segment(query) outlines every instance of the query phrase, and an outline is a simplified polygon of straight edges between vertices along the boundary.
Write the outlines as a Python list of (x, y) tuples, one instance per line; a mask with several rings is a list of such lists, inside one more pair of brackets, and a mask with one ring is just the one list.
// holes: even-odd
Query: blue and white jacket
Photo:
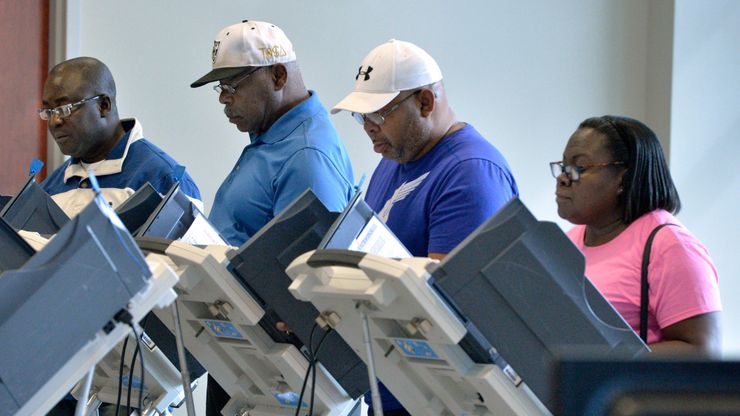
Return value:
[[(92, 164), (103, 195), (114, 209), (148, 181), (160, 194), (166, 193), (174, 183), (173, 170), (178, 163), (163, 151), (143, 137), (142, 127), (136, 119), (125, 119), (121, 121), (125, 134), (103, 161)], [(95, 196), (88, 179), (88, 172), (79, 159), (72, 157), (67, 160), (50, 175), (41, 185), (44, 189), (64, 211), (70, 217), (77, 215)], [(199, 208), (203, 210), (199, 188), (186, 172), (180, 180), (180, 190), (196, 202)]]

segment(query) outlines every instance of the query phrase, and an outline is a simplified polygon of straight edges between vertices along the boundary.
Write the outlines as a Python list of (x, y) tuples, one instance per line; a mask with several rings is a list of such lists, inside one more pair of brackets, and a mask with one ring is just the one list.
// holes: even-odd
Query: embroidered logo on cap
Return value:
[(368, 66), (366, 71), (363, 71), (363, 67), (361, 65), (355, 78), (357, 81), (361, 75), (364, 76), (363, 81), (366, 81), (370, 79), (370, 73), (374, 69), (370, 66)]
[(212, 63), (215, 64), (218, 51), (220, 45), (220, 41), (214, 41), (214, 43), (212, 51)]
[(275, 45), (275, 46), (263, 48), (259, 48), (263, 55), (264, 59), (269, 61), (274, 60), (280, 57), (286, 56), (287, 54), (286, 50), (280, 45)]

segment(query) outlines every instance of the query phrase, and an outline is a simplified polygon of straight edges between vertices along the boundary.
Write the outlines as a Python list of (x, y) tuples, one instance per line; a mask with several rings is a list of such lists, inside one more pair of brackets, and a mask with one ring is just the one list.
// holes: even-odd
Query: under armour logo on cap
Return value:
[(370, 79), (370, 77), (369, 73), (373, 70), (372, 66), (368, 66), (366, 71), (362, 71), (363, 66), (360, 66), (358, 72), (358, 73), (355, 78), (357, 81), (362, 74), (364, 77), (363, 81), (366, 81)]
[(375, 112), (391, 102), (402, 91), (408, 91), (438, 82), (443, 78), (440, 68), (431, 56), (421, 48), (409, 42), (392, 39), (374, 48), (360, 63), (360, 67), (356, 74), (353, 91), (331, 109), (332, 114), (343, 110), (363, 114)]

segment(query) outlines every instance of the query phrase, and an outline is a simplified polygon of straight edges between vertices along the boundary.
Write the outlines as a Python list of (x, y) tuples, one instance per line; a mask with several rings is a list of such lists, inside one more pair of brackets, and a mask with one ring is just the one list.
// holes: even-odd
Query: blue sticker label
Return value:
[[(137, 390), (141, 389), (141, 379), (138, 377), (134, 376), (132, 379), (132, 384), (131, 382), (132, 389), (136, 389)], [(127, 390), (129, 383), (129, 376), (124, 374), (122, 378), (122, 384)]]
[[(283, 392), (285, 393), (274, 392), (273, 396), (281, 405), (295, 408), (297, 404), (299, 399), (299, 395), (294, 392)], [(301, 402), (301, 407), (308, 407), (307, 403), (304, 401)]]
[(427, 341), (410, 339), (395, 338), (394, 341), (402, 354), (408, 357), (427, 359), (439, 359), (438, 355)]
[(232, 323), (228, 321), (212, 320), (203, 320), (202, 322), (212, 335), (220, 338), (224, 338), (239, 339), (244, 340), (245, 338), (236, 326)]

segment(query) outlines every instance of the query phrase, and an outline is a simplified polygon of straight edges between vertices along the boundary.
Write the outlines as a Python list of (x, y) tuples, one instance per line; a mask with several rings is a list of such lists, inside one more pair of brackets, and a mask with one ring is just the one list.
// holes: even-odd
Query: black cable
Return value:
[(123, 345), (119, 369), (119, 377), (116, 407), (115, 406), (116, 411), (115, 416), (119, 416), (119, 408), (121, 403), (122, 391), (123, 377), (123, 373), (125, 358), (126, 348), (127, 350), (128, 337), (126, 337)]
[(304, 380), (299, 398), (299, 399), (296, 406), (295, 416), (299, 416), (302, 400), (309, 376), (309, 374), (313, 366), (313, 361), (309, 359), (309, 364), (307, 368), (305, 376), (304, 375)]
[(329, 327), (320, 340), (315, 351), (312, 351), (313, 360), (312, 364), (313, 370), (312, 377), (312, 381), (311, 394), (309, 410), (309, 415), (313, 415), (314, 402), (315, 394), (315, 388), (316, 376), (318, 360), (318, 353), (325, 340), (328, 335), (333, 329)]
[[(117, 322), (121, 322), (130, 326), (136, 338), (136, 347), (131, 362), (129, 374), (126, 409), (126, 415), (130, 415), (131, 411), (130, 403), (131, 401), (131, 393), (133, 385), (133, 380), (135, 364), (138, 353), (141, 351), (141, 358), (140, 362), (141, 372), (139, 391), (140, 390), (138, 405), (139, 413), (143, 408), (143, 396), (145, 384), (145, 361), (142, 346), (143, 328), (141, 336), (138, 334), (133, 321), (133, 317), (126, 309), (122, 309), (113, 317)], [(115, 413), (118, 416), (120, 408), (121, 391), (123, 364), (128, 337), (127, 336), (124, 345), (119, 374), (119, 390)], [(142, 322), (142, 327), (146, 325), (147, 319), (149, 315), (146, 315)]]
[(317, 364), (318, 360), (314, 360), (312, 363), (312, 369), (313, 367), (312, 375), (312, 379), (311, 392), (309, 410), (309, 416), (313, 415), (314, 404), (315, 392), (316, 378), (317, 368)]
[[(332, 328), (329, 328), (324, 334), (320, 340), (318, 345), (317, 346), (317, 350), (316, 348), (315, 355), (317, 356), (320, 349), (325, 339), (329, 334), (331, 331), (332, 333)], [(318, 361), (318, 359), (316, 356), (316, 361)]]
[(309, 338), (308, 351), (308, 358), (309, 364), (307, 368), (303, 383), (299, 397), (296, 407), (295, 416), (299, 416), (302, 401), (307, 384), (310, 372), (314, 364), (314, 360), (312, 348), (313, 341), (313, 337), (318, 324), (315, 323), (312, 328), (310, 334)]
[(135, 364), (138, 354), (140, 350), (140, 346), (137, 341), (135, 350), (130, 364), (129, 375), (127, 396), (126, 409), (126, 415), (130, 415), (131, 411), (130, 407), (134, 373)]
[[(139, 348), (143, 342), (141, 338), (137, 332), (135, 326), (131, 325), (132, 330), (137, 339), (137, 349), (141, 349), (140, 364), (141, 373), (140, 384), (140, 391), (138, 405), (138, 410), (140, 414), (143, 409), (143, 395), (145, 387), (145, 365), (144, 352), (143, 348)], [(143, 328), (141, 334), (143, 337)]]

